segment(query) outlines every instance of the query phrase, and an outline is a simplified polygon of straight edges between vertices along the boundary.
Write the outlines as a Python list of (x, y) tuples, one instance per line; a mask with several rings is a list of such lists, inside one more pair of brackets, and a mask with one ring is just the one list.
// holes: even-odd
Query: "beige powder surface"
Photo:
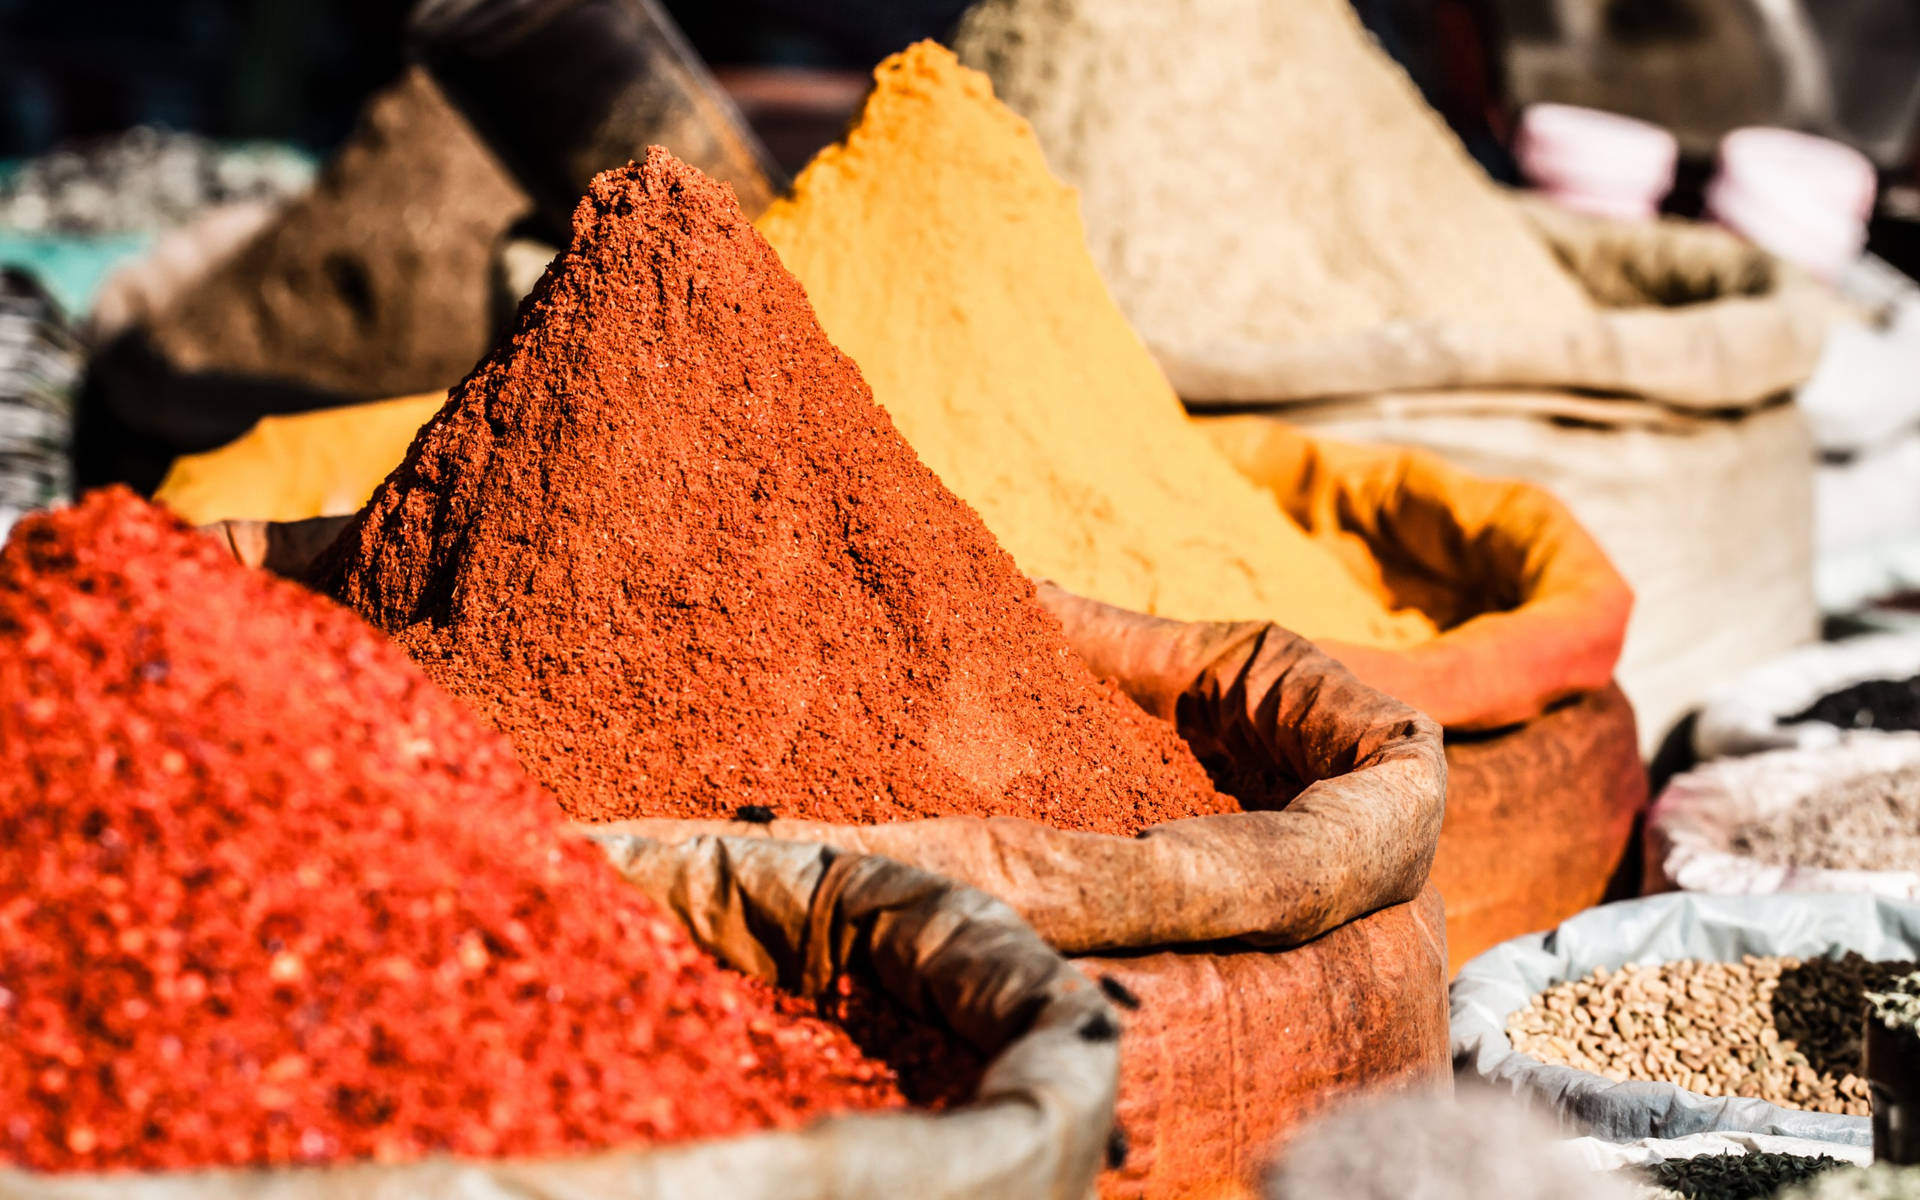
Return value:
[(964, 19), (954, 45), (963, 61), (989, 74), (999, 97), (1031, 122), (1054, 171), (1080, 191), (1090, 248), (1118, 303), (1155, 351), (1195, 357), (1211, 345), (1318, 341), (1405, 319), (1526, 323), (1569, 318), (1590, 304), (1394, 62), (1376, 46), (1345, 0), (983, 0)]

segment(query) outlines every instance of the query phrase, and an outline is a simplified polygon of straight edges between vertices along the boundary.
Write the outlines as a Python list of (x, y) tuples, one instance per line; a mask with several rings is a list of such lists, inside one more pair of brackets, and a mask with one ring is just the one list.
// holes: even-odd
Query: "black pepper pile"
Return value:
[(1803, 711), (1780, 718), (1779, 725), (1816, 722), (1852, 729), (1872, 729), (1892, 731), (1920, 731), (1920, 675), (1902, 679), (1879, 679), (1864, 681), (1823, 696)]
[(1644, 1182), (1688, 1200), (1767, 1200), (1781, 1190), (1827, 1171), (1850, 1165), (1832, 1156), (1805, 1156), (1776, 1153), (1753, 1153), (1745, 1154), (1709, 1154), (1687, 1159), (1668, 1160), (1621, 1172), (1636, 1182)]

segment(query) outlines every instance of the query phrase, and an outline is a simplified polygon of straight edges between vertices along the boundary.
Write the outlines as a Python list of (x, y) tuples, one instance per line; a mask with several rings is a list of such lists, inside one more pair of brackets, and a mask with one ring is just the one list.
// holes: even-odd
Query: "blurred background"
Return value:
[[(1363, 20), (1496, 178), (1516, 178), (1508, 146), (1516, 106), (1539, 101), (1575, 103), (1639, 116), (1676, 131), (1688, 155), (1705, 159), (1721, 135), (1741, 125), (1790, 125), (1848, 141), (1902, 182), (1913, 176), (1913, 125), (1920, 100), (1920, 4), (1891, 0), (1354, 0)], [(34, 155), (63, 142), (153, 124), (226, 138), (287, 140), (322, 154), (345, 137), (363, 100), (399, 71), (406, 4), (393, 0), (109, 0), (80, 5), (52, 0), (0, 0), (0, 156)], [(966, 6), (958, 0), (673, 0), (665, 5), (703, 57), (745, 98), (783, 160), (797, 166), (813, 149), (794, 130), (802, 113), (850, 106), (871, 63), (918, 38), (943, 36)], [(768, 70), (784, 75), (784, 89), (769, 88)]]

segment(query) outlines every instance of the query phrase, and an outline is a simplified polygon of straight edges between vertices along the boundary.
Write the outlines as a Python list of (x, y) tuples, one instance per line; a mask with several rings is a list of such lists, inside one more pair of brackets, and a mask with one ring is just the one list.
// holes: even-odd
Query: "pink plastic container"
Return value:
[(1620, 219), (1651, 219), (1656, 213), (1660, 201), (1673, 186), (1678, 149), (1674, 135), (1656, 125), (1599, 110), (1556, 104), (1535, 104), (1523, 111), (1515, 147), (1516, 159), (1529, 183), (1567, 208)]
[(1755, 127), (1733, 131), (1721, 142), (1718, 170), (1706, 193), (1708, 214), (1773, 253), (1828, 279), (1836, 278), (1861, 254), (1877, 188), (1876, 170), (1865, 156), (1838, 142), (1783, 129)]

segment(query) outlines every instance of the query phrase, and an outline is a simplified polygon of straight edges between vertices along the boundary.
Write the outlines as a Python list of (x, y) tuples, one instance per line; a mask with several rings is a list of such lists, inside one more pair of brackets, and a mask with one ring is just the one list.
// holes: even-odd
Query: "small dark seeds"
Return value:
[(1864, 681), (1825, 696), (1803, 711), (1778, 719), (1782, 725), (1804, 722), (1817, 722), (1841, 727), (1920, 732), (1920, 675), (1905, 679), (1880, 679)]
[(1765, 1200), (1787, 1187), (1848, 1164), (1830, 1156), (1815, 1157), (1772, 1153), (1705, 1155), (1647, 1165), (1621, 1172), (1678, 1193), (1690, 1200)]
[(1108, 1140), (1106, 1152), (1106, 1164), (1109, 1170), (1117, 1170), (1125, 1166), (1130, 1150), (1130, 1143), (1124, 1128), (1117, 1125), (1112, 1129)]
[(1130, 1011), (1139, 1010), (1141, 1003), (1139, 997), (1120, 981), (1109, 975), (1101, 975), (1098, 981), (1099, 987), (1109, 1000), (1123, 1008)]
[(740, 805), (734, 815), (736, 820), (756, 824), (768, 824), (776, 820), (776, 812), (772, 807), (756, 804)]

